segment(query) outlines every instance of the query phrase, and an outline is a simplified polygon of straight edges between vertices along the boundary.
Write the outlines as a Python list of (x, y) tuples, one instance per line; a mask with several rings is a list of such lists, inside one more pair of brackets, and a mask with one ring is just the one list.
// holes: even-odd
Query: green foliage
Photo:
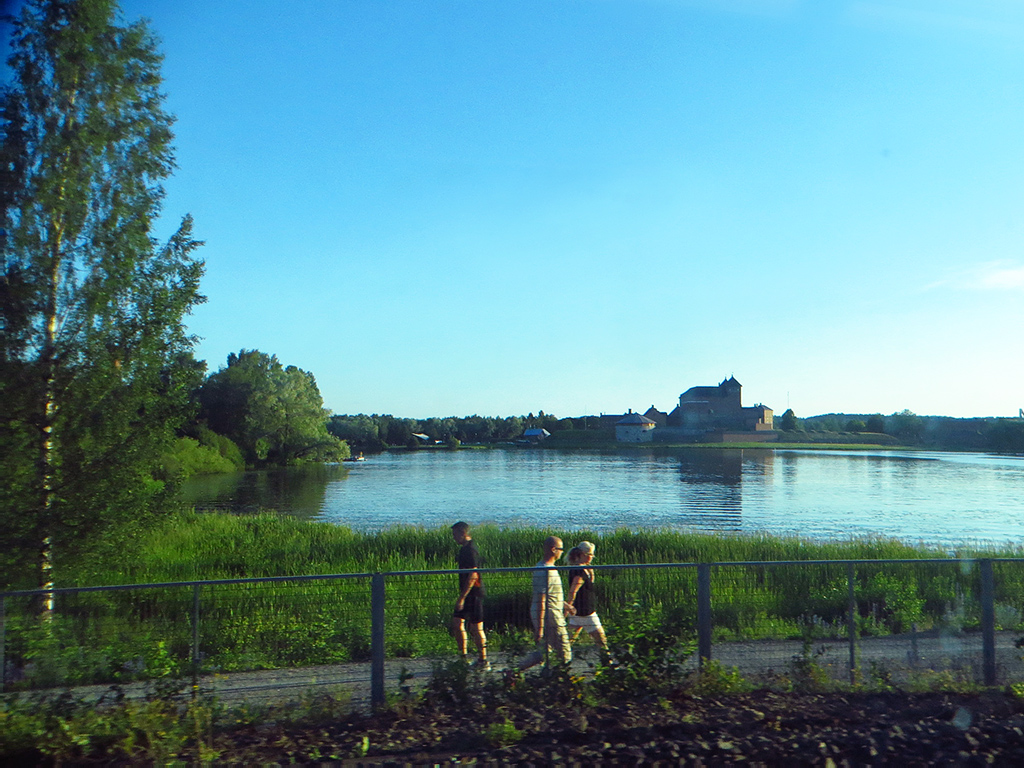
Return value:
[(873, 414), (867, 420), (865, 426), (865, 431), (873, 433), (885, 433), (885, 422), (884, 417), (880, 414)]
[(201, 446), (214, 450), (222, 457), (231, 463), (234, 469), (240, 470), (245, 468), (245, 460), (240, 448), (227, 436), (216, 433), (205, 425), (200, 424), (195, 427), (194, 434)]
[(524, 732), (518, 729), (513, 722), (506, 717), (502, 720), (485, 726), (483, 733), (483, 738), (486, 743), (493, 748), (499, 748), (514, 745), (523, 739)]
[(780, 419), (780, 428), (784, 431), (795, 431), (799, 425), (797, 417), (792, 409), (787, 409), (782, 415)]
[(328, 428), (332, 435), (344, 440), (357, 449), (365, 451), (378, 451), (390, 446), (404, 446), (415, 449), (421, 446), (414, 433), (425, 434), (432, 445), (439, 441), (452, 448), (465, 443), (473, 444), (509, 441), (521, 437), (524, 429), (524, 419), (520, 417), (487, 417), (476, 415), (461, 417), (432, 417), (423, 421), (384, 415), (357, 414), (353, 415), (334, 415), (329, 419)]
[(998, 419), (989, 427), (987, 437), (990, 450), (1011, 453), (1024, 453), (1024, 419)]
[(227, 436), (239, 446), (250, 464), (290, 465), (303, 461), (339, 460), (349, 455), (348, 446), (327, 431), (329, 412), (324, 409), (321, 395), (312, 374), (293, 366), (283, 367), (275, 356), (255, 351), (243, 350), (228, 356), (227, 365), (209, 377), (199, 391), (203, 419), (214, 432)]
[[(362, 534), (340, 526), (265, 513), (246, 517), (182, 512), (121, 543), (118, 554), (67, 572), (81, 584), (165, 582), (306, 574), (350, 574), (454, 568), (456, 549), (448, 529), (396, 528)], [(64, 600), (66, 606), (46, 626), (25, 617), (20, 604), (8, 604), (7, 658), (25, 678), (19, 685), (152, 679), (168, 658), (185, 670), (190, 646), (191, 589), (187, 587), (135, 592), (89, 593)], [(369, 658), (369, 582), (365, 577), (202, 588), (202, 669), (228, 671), (360, 660)], [(709, 536), (668, 531), (618, 531), (613, 533), (477, 526), (472, 532), (488, 567), (527, 567), (536, 562), (543, 539), (551, 532), (570, 544), (583, 538), (596, 543), (602, 563), (733, 562), (784, 560), (906, 559), (936, 557), (939, 553), (880, 538), (822, 544), (763, 536)], [(846, 637), (849, 605), (845, 565), (782, 566), (720, 565), (711, 572), (716, 639), (800, 638), (809, 622), (821, 636)], [(677, 675), (672, 666), (692, 644), (689, 633), (695, 625), (696, 568), (597, 570), (598, 604), (619, 669), (602, 672), (607, 688), (631, 685), (631, 675), (662, 669), (666, 680)], [(934, 627), (969, 629), (979, 622), (977, 570), (950, 563), (857, 565), (854, 584), (859, 632), (874, 635)], [(387, 575), (386, 652), (392, 657), (438, 657), (453, 653), (454, 644), (448, 634), (455, 576)], [(492, 653), (520, 653), (529, 634), (529, 573), (487, 573), (487, 636)], [(997, 563), (997, 620), (1004, 626), (1016, 625), (1024, 602), (1019, 566)]]
[(914, 445), (921, 442), (926, 424), (923, 419), (910, 410), (905, 410), (895, 413), (889, 418), (887, 425), (887, 432), (893, 435), (905, 445)]
[(635, 690), (642, 685), (661, 691), (682, 678), (682, 661), (696, 649), (695, 641), (684, 636), (681, 614), (665, 610), (661, 604), (645, 606), (634, 600), (618, 616), (615, 626), (608, 639), (610, 660), (601, 664), (595, 674), (594, 682), (598, 690), (607, 695), (619, 691)]
[(169, 453), (165, 454), (162, 474), (167, 478), (182, 479), (201, 474), (215, 474), (235, 471), (239, 468), (231, 461), (214, 448), (201, 445), (198, 440), (186, 437), (177, 439), (173, 444)]
[(691, 677), (688, 683), (688, 690), (695, 695), (711, 695), (744, 693), (753, 690), (753, 685), (743, 677), (737, 667), (727, 667), (717, 660), (712, 659), (704, 662), (699, 671)]
[(871, 578), (867, 591), (868, 598), (881, 603), (891, 620), (892, 632), (902, 632), (909, 631), (911, 624), (919, 622), (923, 619), (925, 600), (919, 596), (917, 581), (904, 574), (898, 576), (886, 573), (876, 573)]
[(812, 692), (830, 690), (834, 688), (836, 684), (823, 663), (827, 648), (823, 645), (815, 646), (815, 642), (820, 638), (821, 633), (816, 623), (811, 621), (804, 623), (802, 630), (802, 647), (801, 652), (793, 657), (791, 662), (792, 672), (792, 686), (793, 690)]
[(376, 451), (383, 450), (385, 443), (381, 436), (380, 427), (374, 418), (361, 414), (355, 416), (335, 415), (331, 416), (327, 424), (327, 430), (338, 439), (343, 440), (350, 445), (364, 451)]
[(1024, 453), (1024, 419), (1012, 418), (958, 418), (938, 416), (920, 416), (906, 409), (887, 418), (879, 414), (831, 414), (809, 417), (800, 420), (800, 429), (807, 430), (801, 437), (801, 441), (814, 442), (816, 430), (829, 435), (828, 440), (839, 443), (849, 443), (851, 435), (833, 435), (826, 430), (844, 429), (856, 433), (856, 440), (887, 445), (913, 445), (943, 450), (966, 451), (987, 451), (1011, 453)]
[(98, 702), (86, 702), (66, 693), (55, 698), (15, 697), (0, 701), (0, 757), (27, 762), (51, 762), (58, 764), (86, 759), (161, 765), (182, 757), (196, 759), (204, 763), (217, 759), (218, 753), (212, 746), (213, 727), (218, 710), (212, 702), (202, 697), (179, 704), (175, 697), (166, 693), (154, 693), (141, 700), (127, 700), (119, 689), (113, 688)]
[(184, 327), (184, 317), (203, 299), (197, 291), (204, 266), (191, 255), (198, 245), (188, 216), (165, 245), (158, 245), (150, 235), (163, 196), (162, 181), (173, 170), (171, 116), (164, 111), (157, 46), (144, 22), (120, 26), (113, 0), (31, 0), (13, 22), (9, 87), (0, 94), (0, 155), (5, 161), (0, 228), (4, 275), (0, 288), (4, 332), (0, 338), (0, 400), (5, 402), (0, 427), (5, 443), (0, 470), (5, 480), (0, 503), (0, 547), (4, 582), (24, 581), (13, 575), (37, 572), (36, 583), (49, 581), (54, 550), (65, 553), (96, 540), (107, 525), (122, 519), (136, 519), (158, 508), (164, 486), (152, 477), (187, 412), (189, 397), (203, 371), (191, 356), (193, 341)]

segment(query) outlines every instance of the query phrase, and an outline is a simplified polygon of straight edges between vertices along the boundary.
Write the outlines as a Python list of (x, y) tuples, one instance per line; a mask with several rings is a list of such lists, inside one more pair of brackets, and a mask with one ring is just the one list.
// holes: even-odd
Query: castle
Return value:
[(742, 407), (741, 396), (742, 385), (732, 375), (717, 386), (693, 386), (680, 395), (678, 405), (668, 414), (653, 407), (643, 414), (631, 412), (615, 420), (616, 439), (623, 442), (674, 441), (692, 441), (698, 439), (729, 442), (736, 439), (766, 441), (774, 439), (773, 410), (761, 404), (749, 407)]

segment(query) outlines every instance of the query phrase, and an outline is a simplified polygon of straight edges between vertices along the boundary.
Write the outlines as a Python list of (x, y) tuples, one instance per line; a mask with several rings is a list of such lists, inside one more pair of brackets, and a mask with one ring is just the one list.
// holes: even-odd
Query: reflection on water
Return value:
[(249, 514), (264, 510), (283, 511), (300, 518), (314, 518), (321, 512), (328, 483), (343, 479), (348, 470), (340, 465), (310, 465), (292, 468), (192, 477), (184, 485), (181, 492), (183, 501), (200, 509), (214, 509)]
[(914, 452), (855, 452), (694, 449), (670, 454), (644, 450), (619, 453), (497, 449), (457, 451), (423, 451), (375, 456), (350, 467), (313, 467), (195, 479), (186, 488), (186, 498), (200, 507), (252, 511), (263, 507), (370, 531), (404, 523), (437, 528), (458, 519), (509, 526), (519, 524), (608, 531), (618, 528), (664, 528), (792, 534), (822, 540), (874, 534), (947, 546), (968, 543), (1024, 541), (1024, 461), (1021, 457)]
[(737, 449), (693, 451), (679, 456), (679, 479), (684, 485), (681, 496), (681, 512), (677, 521), (678, 525), (702, 529), (741, 531), (742, 497), (742, 483), (744, 467), (744, 451)]

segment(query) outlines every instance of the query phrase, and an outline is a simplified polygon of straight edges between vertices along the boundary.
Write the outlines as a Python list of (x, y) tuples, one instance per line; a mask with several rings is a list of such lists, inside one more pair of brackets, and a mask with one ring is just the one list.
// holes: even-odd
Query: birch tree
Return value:
[(203, 300), (198, 291), (203, 264), (191, 256), (197, 245), (188, 216), (166, 243), (157, 243), (152, 233), (163, 195), (162, 182), (173, 170), (171, 116), (164, 109), (157, 43), (144, 22), (122, 23), (114, 0), (29, 0), (14, 22), (10, 58), (11, 84), (0, 95), (0, 159), (3, 184), (0, 218), (3, 263), (0, 392), (4, 405), (0, 536), (9, 583), (31, 563), (39, 587), (51, 586), (55, 554), (94, 540), (116, 521), (147, 513), (163, 489), (151, 473), (180, 419), (198, 375), (184, 321), (192, 307)]

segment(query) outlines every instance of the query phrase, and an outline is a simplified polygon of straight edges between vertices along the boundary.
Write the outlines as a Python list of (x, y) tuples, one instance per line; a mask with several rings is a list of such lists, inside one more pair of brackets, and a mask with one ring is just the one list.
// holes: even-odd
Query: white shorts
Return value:
[(570, 627), (580, 627), (585, 629), (589, 632), (603, 628), (598, 614), (596, 612), (587, 616), (571, 616), (567, 617), (567, 622)]

